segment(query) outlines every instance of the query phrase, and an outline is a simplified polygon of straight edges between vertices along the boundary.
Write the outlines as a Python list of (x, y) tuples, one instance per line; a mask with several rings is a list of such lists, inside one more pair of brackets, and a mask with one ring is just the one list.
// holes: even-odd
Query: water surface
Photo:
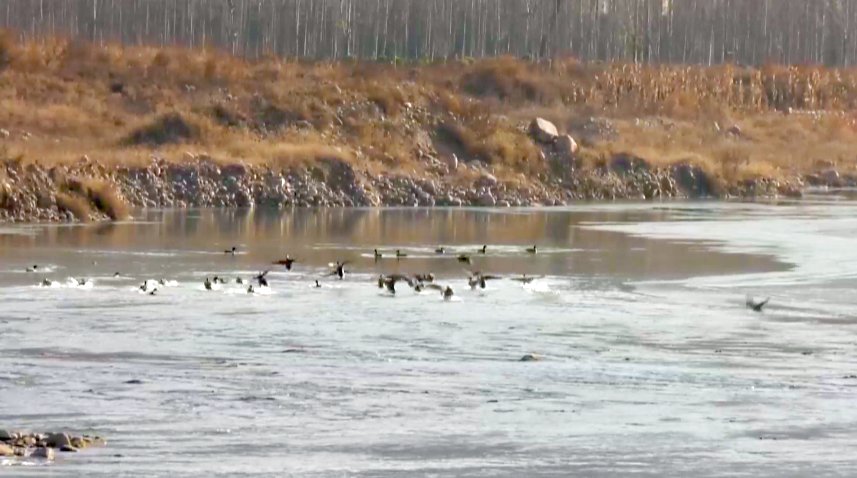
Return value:
[[(127, 224), (6, 227), (0, 229), (0, 422), (5, 427), (91, 432), (109, 437), (109, 447), (60, 457), (50, 466), (4, 468), (9, 476), (548, 476), (759, 476), (854, 475), (857, 378), (855, 313), (857, 256), (857, 203), (827, 197), (779, 204), (674, 203), (608, 205), (536, 210), (410, 209), (150, 212)], [(386, 294), (372, 283), (378, 273), (430, 271), (456, 290), (456, 300), (445, 303), (437, 292)], [(438, 245), (474, 255), (474, 268), (493, 273), (544, 275), (528, 287), (508, 280), (491, 282), (486, 290), (469, 291), (455, 254), (435, 255)], [(201, 287), (205, 276), (245, 277), (270, 267), (271, 289), (251, 295), (234, 282), (211, 292)], [(165, 278), (176, 282), (152, 297), (136, 290), (142, 280)], [(323, 276), (333, 260), (350, 260), (351, 272), (342, 282)], [(744, 308), (745, 295), (773, 297), (762, 315)], [(288, 253), (300, 260), (291, 273), (269, 264)], [(387, 254), (399, 248), (408, 258), (373, 260), (375, 247)], [(73, 286), (71, 277), (91, 277), (92, 286)], [(528, 352), (544, 357), (540, 362), (518, 362)], [(44, 277), (61, 282), (57, 287), (36, 287)], [(523, 250), (534, 243), (541, 251), (533, 257)], [(240, 249), (235, 257), (221, 252), (234, 244)], [(48, 272), (24, 272), (35, 263)], [(483, 243), (489, 246), (485, 256), (474, 253)]]

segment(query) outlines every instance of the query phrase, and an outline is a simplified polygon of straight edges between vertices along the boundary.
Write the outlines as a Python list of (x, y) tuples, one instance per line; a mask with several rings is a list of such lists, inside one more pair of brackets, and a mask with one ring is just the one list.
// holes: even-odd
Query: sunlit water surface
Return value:
[[(0, 467), (2, 476), (606, 476), (854, 476), (857, 472), (857, 365), (855, 315), (857, 311), (857, 203), (828, 197), (781, 204), (682, 203), (593, 206), (540, 210), (333, 210), (288, 212), (234, 211), (152, 212), (131, 223), (109, 225), (2, 227), (0, 235), (0, 427), (87, 432), (108, 437), (109, 447), (59, 456), (55, 463)], [(394, 298), (373, 283), (378, 272), (433, 272), (457, 293), (448, 303), (435, 290), (417, 294), (403, 286)], [(527, 273), (546, 276), (527, 286), (508, 280), (491, 281), (485, 290), (469, 291), (455, 253), (473, 253), (476, 269), (503, 275)], [(252, 295), (235, 282), (207, 292), (201, 285), (205, 277), (247, 278), (269, 267), (271, 287)], [(350, 274), (342, 281), (324, 277), (328, 261), (350, 260)], [(152, 297), (136, 289), (145, 279), (175, 280)], [(744, 308), (746, 295), (773, 298), (762, 315)], [(287, 253), (299, 259), (292, 273), (269, 264)], [(373, 260), (374, 247), (387, 254), (399, 248), (408, 258)], [(68, 278), (92, 278), (92, 285), (79, 287)], [(36, 287), (44, 277), (60, 282), (54, 287)], [(524, 354), (538, 354), (542, 361), (518, 362)], [(541, 249), (534, 257), (523, 250), (534, 243)], [(221, 252), (234, 244), (240, 249), (235, 257)], [(441, 256), (433, 252), (441, 244), (453, 251)], [(474, 253), (483, 243), (489, 245), (485, 256)], [(37, 263), (42, 272), (24, 271)]]

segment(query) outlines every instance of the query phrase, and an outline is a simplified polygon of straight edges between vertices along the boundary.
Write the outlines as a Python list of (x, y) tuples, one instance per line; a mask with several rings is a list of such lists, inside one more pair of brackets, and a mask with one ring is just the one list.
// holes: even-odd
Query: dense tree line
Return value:
[(119, 41), (128, 44), (184, 45), (192, 47), (219, 48), (252, 58), (267, 54), (318, 59), (364, 58), (379, 59), (405, 58), (434, 60), (452, 57), (481, 57), (507, 54), (535, 59), (568, 54), (582, 59), (711, 64), (729, 61), (742, 64), (781, 63), (811, 63), (847, 66), (857, 64), (857, 0), (0, 0), (0, 26), (9, 27), (23, 36), (66, 35), (98, 42)]

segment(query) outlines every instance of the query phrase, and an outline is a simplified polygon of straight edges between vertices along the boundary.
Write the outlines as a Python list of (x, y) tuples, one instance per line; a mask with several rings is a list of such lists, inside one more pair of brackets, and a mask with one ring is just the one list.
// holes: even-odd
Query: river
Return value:
[[(857, 202), (835, 196), (811, 196), (803, 200), (774, 203), (692, 202), (594, 205), (541, 209), (389, 209), (152, 211), (138, 213), (136, 221), (112, 224), (0, 226), (0, 426), (13, 429), (61, 430), (105, 436), (109, 446), (60, 455), (54, 463), (20, 463), (0, 468), (2, 476), (206, 476), (392, 477), (397, 476), (852, 476), (856, 474), (857, 384)], [(432, 272), (456, 291), (450, 302), (433, 289), (417, 294), (401, 283), (395, 297), (376, 287), (376, 276), (393, 273)], [(525, 274), (541, 277), (527, 286), (510, 280), (489, 281), (486, 289), (469, 290), (457, 253), (472, 254), (475, 269), (506, 276)], [(250, 295), (234, 278), (249, 278), (267, 268), (270, 286)], [(326, 276), (328, 262), (350, 260), (344, 281)], [(153, 297), (138, 290), (146, 279), (169, 281)], [(746, 296), (772, 299), (761, 314), (745, 308)], [(288, 254), (298, 259), (291, 272), (269, 263)], [(230, 283), (205, 290), (205, 277), (227, 277)], [(52, 287), (37, 286), (45, 278), (58, 282)], [(376, 262), (372, 250), (377, 248), (386, 256)], [(79, 287), (70, 278), (92, 279)], [(519, 361), (527, 353), (542, 360)], [(235, 245), (238, 255), (222, 253)], [(397, 248), (408, 257), (391, 257)], [(536, 255), (524, 251), (536, 243)]]

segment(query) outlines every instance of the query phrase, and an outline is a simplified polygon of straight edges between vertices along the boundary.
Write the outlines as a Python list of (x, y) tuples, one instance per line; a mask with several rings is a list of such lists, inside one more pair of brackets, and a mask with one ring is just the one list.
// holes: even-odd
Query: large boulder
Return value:
[(555, 142), (559, 135), (556, 126), (551, 122), (542, 118), (536, 118), (531, 121), (529, 129), (530, 133), (536, 141), (547, 144), (551, 144)]
[(576, 142), (574, 138), (569, 135), (562, 135), (557, 138), (555, 145), (555, 148), (558, 154), (559, 154), (564, 158), (571, 159), (576, 154), (579, 149), (578, 143)]

